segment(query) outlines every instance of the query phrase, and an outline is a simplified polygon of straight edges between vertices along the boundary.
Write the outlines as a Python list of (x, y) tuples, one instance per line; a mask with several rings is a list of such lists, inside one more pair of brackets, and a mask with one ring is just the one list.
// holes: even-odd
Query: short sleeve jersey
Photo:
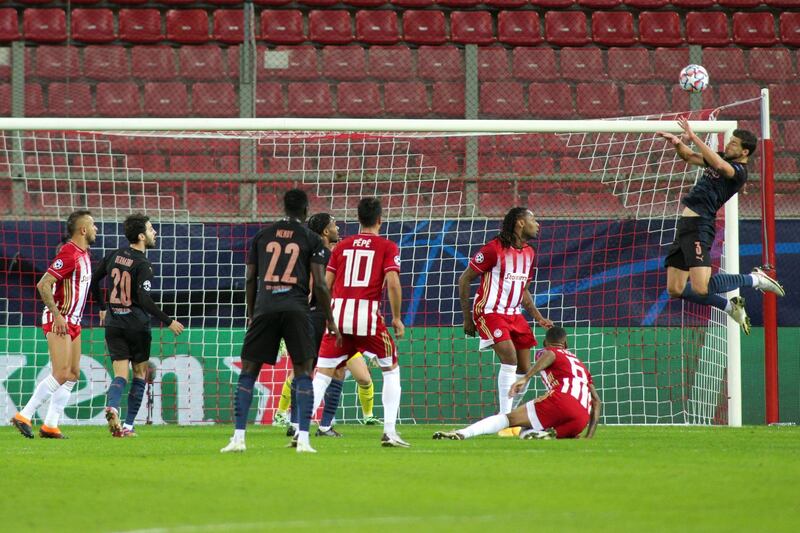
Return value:
[(523, 295), (533, 277), (534, 269), (535, 251), (531, 246), (526, 244), (522, 249), (513, 247), (503, 248), (499, 239), (495, 238), (482, 247), (471, 259), (469, 265), (475, 271), (481, 274), (480, 284), (474, 300), (473, 313), (476, 317), (488, 314), (496, 314), (515, 315), (521, 313), (520, 307)]
[(577, 357), (567, 349), (550, 347), (537, 351), (535, 359), (539, 359), (544, 351), (552, 351), (555, 355), (554, 362), (540, 373), (541, 378), (546, 388), (553, 393), (569, 395), (579, 401), (581, 405), (589, 411), (590, 407), (591, 397), (588, 387), (593, 381), (591, 374)]
[(277, 222), (259, 231), (253, 239), (249, 250), (247, 264), (257, 265), (257, 275), (258, 287), (253, 317), (269, 312), (292, 311), (308, 311), (311, 263), (326, 265), (326, 250), (319, 235), (310, 230), (297, 219), (289, 218)]
[(390, 240), (373, 234), (358, 234), (346, 238), (338, 243), (332, 254), (327, 270), (335, 275), (332, 294), (333, 298), (332, 307), (334, 319), (343, 334), (366, 336), (377, 334), (378, 320), (382, 320), (379, 311), (385, 277), (388, 272), (400, 272), (400, 259), (399, 246)]
[[(324, 265), (327, 266), (329, 262), (331, 256), (331, 252), (328, 248), (323, 246), (323, 251)], [(310, 301), (310, 306), (311, 310), (316, 310), (317, 304), (316, 296), (312, 290)]]
[[(62, 246), (47, 270), (57, 281), (53, 287), (54, 300), (61, 314), (69, 324), (79, 325), (89, 292), (92, 275), (91, 262), (88, 250), (83, 250), (70, 240)], [(45, 308), (42, 317), (42, 323), (47, 324), (53, 322), (53, 316), (49, 309)]]
[[(717, 211), (735, 194), (743, 187), (748, 178), (748, 172), (745, 164), (725, 159), (734, 169), (734, 176), (730, 178), (725, 178), (715, 169), (711, 167), (705, 161), (705, 169), (697, 182), (687, 195), (682, 200), (683, 204), (694, 211), (703, 218), (712, 220), (716, 218)], [(721, 152), (719, 156), (725, 156)]]

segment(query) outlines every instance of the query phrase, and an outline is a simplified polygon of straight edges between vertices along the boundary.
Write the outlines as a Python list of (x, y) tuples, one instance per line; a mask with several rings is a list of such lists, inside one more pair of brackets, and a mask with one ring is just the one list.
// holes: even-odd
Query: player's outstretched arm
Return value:
[(665, 132), (657, 132), (658, 135), (672, 144), (676, 151), (678, 157), (690, 164), (698, 166), (704, 166), (704, 161), (702, 155), (693, 151), (685, 142), (689, 140), (687, 136), (685, 140), (683, 136), (679, 137), (671, 133)]
[(585, 438), (592, 438), (594, 435), (599, 422), (602, 409), (602, 403), (598, 393), (593, 384), (589, 384), (589, 388), (592, 403), (589, 423), (586, 431)]
[(246, 268), (245, 290), (246, 294), (246, 314), (248, 325), (252, 319), (253, 313), (255, 307), (257, 284), (256, 280), (257, 274), (257, 265), (247, 263)]
[(47, 272), (42, 277), (37, 284), (37, 289), (42, 300), (45, 305), (50, 311), (54, 317), (52, 331), (58, 335), (63, 335), (67, 334), (67, 329), (66, 320), (60, 312), (54, 298), (53, 291), (53, 285), (58, 281), (54, 276)]
[(405, 328), (401, 318), (402, 314), (402, 290), (398, 273), (394, 271), (390, 271), (385, 274), (385, 280), (392, 316), (392, 324), (396, 338), (400, 339), (404, 337), (404, 332)]
[(524, 388), (533, 376), (552, 365), (555, 360), (555, 353), (546, 349), (541, 351), (535, 363), (522, 379), (521, 378), (513, 384), (509, 391), (509, 397), (514, 397), (521, 393)]
[(149, 292), (152, 278), (152, 272), (149, 266), (140, 268), (137, 278), (139, 280), (137, 288), (137, 300), (141, 308), (149, 314), (157, 318), (162, 324), (166, 325), (176, 336), (181, 334), (185, 327), (179, 322), (169, 317), (152, 299)]
[(684, 130), (686, 136), (693, 142), (700, 152), (700, 156), (705, 162), (701, 164), (706, 164), (718, 171), (723, 176), (727, 178), (733, 178), (735, 174), (734, 168), (715, 151), (710, 148), (700, 137), (693, 132), (687, 118), (680, 118), (678, 121), (679, 126)]
[(337, 346), (341, 346), (342, 340), (342, 336), (334, 319), (331, 306), (331, 294), (326, 281), (326, 277), (325, 266), (319, 263), (312, 262), (310, 265), (313, 283), (314, 294), (316, 298), (318, 308), (324, 309), (329, 330), (337, 337)]
[(534, 318), (541, 327), (548, 329), (554, 325), (553, 321), (543, 316), (539, 310), (535, 306), (532, 296), (528, 290), (525, 290), (523, 294), (522, 301), (523, 308)]
[(477, 278), (480, 274), (468, 266), (461, 275), (459, 279), (459, 295), (461, 308), (464, 321), (463, 329), (467, 336), (474, 337), (476, 333), (476, 327), (473, 320), (470, 298), (470, 286), (473, 280)]

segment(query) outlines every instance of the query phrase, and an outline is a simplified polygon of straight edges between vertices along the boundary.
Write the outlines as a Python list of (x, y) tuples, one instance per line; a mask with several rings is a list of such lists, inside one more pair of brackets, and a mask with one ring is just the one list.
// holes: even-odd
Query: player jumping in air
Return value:
[[(509, 394), (510, 387), (530, 369), (530, 349), (537, 344), (527, 320), (521, 315), (521, 306), (544, 328), (549, 328), (554, 324), (542, 315), (535, 306), (528, 288), (533, 277), (535, 253), (528, 241), (538, 235), (539, 225), (531, 211), (524, 207), (514, 207), (505, 215), (500, 234), (485, 245), (472, 257), (468, 266), (459, 279), (459, 293), (464, 322), (464, 332), (469, 336), (475, 336), (476, 330), (480, 337), (480, 350), (492, 347), (501, 364), (498, 376), (498, 392), (499, 414), (511, 413), (514, 400)], [(480, 275), (481, 279), (472, 308), (469, 299), (471, 282)], [(520, 401), (527, 389), (522, 389), (519, 396)], [(506, 437), (512, 433), (502, 433)]]
[[(721, 154), (712, 150), (692, 131), (688, 119), (682, 118), (677, 121), (684, 133), (680, 137), (666, 132), (659, 132), (660, 136), (672, 143), (678, 156), (689, 164), (705, 167), (703, 174), (691, 190), (682, 200), (684, 207), (677, 224), (675, 239), (668, 251), (665, 261), (668, 291), (671, 297), (684, 299), (698, 304), (711, 305), (728, 313), (742, 328), (745, 334), (750, 333), (750, 321), (745, 310), (745, 299), (738, 296), (727, 300), (719, 294), (745, 287), (753, 287), (764, 292), (771, 292), (781, 296), (785, 294), (782, 286), (757, 266), (749, 275), (719, 273), (711, 276), (711, 249), (715, 236), (715, 221), (718, 210), (743, 187), (748, 177), (747, 164), (749, 156), (754, 153), (757, 143), (756, 135), (746, 130), (736, 129)], [(695, 152), (686, 145), (691, 141), (701, 153)]]
[[(144, 252), (156, 246), (156, 231), (148, 217), (143, 214), (133, 214), (126, 218), (123, 225), (124, 234), (130, 245), (111, 252), (102, 261), (92, 277), (92, 292), (94, 300), (101, 303), (100, 324), (105, 326), (105, 339), (112, 362), (114, 377), (108, 389), (105, 414), (111, 434), (115, 437), (136, 437), (134, 422), (140, 408), (145, 390), (151, 344), (151, 315), (156, 317), (177, 336), (183, 332), (184, 326), (164, 313), (150, 296), (153, 273), (152, 267)], [(128, 397), (128, 406), (124, 426), (120, 422), (119, 415), (121, 396), (127, 384), (129, 364), (133, 366), (133, 379)], [(112, 283), (106, 303), (102, 298), (100, 283), (106, 276), (110, 276)]]
[(304, 224), (308, 209), (308, 199), (304, 190), (292, 189), (284, 195), (285, 218), (259, 231), (252, 241), (247, 259), (246, 292), (247, 315), (249, 324), (242, 348), (242, 368), (235, 396), (235, 432), (228, 445), (220, 450), (224, 453), (245, 451), (245, 430), (255, 384), (263, 363), (276, 364), (281, 339), (283, 339), (292, 360), (299, 422), (299, 428), (296, 449), (298, 453), (315, 452), (309, 441), (309, 428), (313, 401), (312, 372), (316, 355), (309, 309), (310, 276), (313, 276), (314, 291), (317, 302), (333, 332), (331, 336), (333, 345), (341, 345), (341, 336), (331, 314), (330, 295), (325, 279), (326, 250), (320, 237)]
[(42, 316), (43, 328), (47, 341), (52, 370), (51, 374), (39, 383), (25, 407), (12, 418), (11, 422), (25, 438), (34, 438), (31, 420), (39, 406), (50, 398), (50, 402), (44, 422), (39, 432), (41, 438), (66, 439), (57, 426), (70, 395), (80, 376), (81, 338), (81, 318), (88, 295), (92, 273), (88, 248), (96, 239), (97, 229), (89, 210), (79, 210), (70, 214), (67, 220), (67, 234), (71, 237), (60, 249), (55, 258), (36, 286), (46, 307)]
[(436, 432), (432, 437), (437, 440), (443, 439), (460, 440), (480, 435), (495, 433), (511, 426), (519, 426), (529, 429), (521, 433), (520, 437), (526, 439), (578, 438), (586, 427), (585, 439), (593, 437), (600, 419), (601, 409), (601, 400), (593, 384), (592, 376), (579, 359), (568, 350), (566, 330), (554, 325), (547, 331), (544, 342), (545, 348), (537, 352), (535, 364), (523, 377), (515, 382), (509, 392), (509, 397), (516, 395), (528, 387), (529, 380), (538, 373), (548, 391), (542, 396), (526, 403), (507, 414), (502, 413), (485, 418), (465, 428), (451, 432)]

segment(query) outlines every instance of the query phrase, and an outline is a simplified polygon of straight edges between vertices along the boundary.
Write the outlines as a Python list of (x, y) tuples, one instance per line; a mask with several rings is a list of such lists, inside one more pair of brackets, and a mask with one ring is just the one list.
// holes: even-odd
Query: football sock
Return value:
[(235, 429), (240, 430), (245, 430), (249, 411), (252, 401), (254, 385), (256, 380), (256, 375), (241, 373), (239, 378), (235, 396), (234, 413), (235, 411)]
[(501, 364), (498, 374), (498, 396), (499, 414), (508, 414), (512, 409), (512, 398), (509, 398), (508, 394), (511, 387), (516, 380), (516, 366), (514, 365)]
[(710, 305), (722, 310), (725, 310), (728, 301), (723, 297), (717, 294), (710, 293), (705, 296), (701, 296), (694, 292), (691, 286), (691, 284), (687, 283), (681, 296), (681, 298), (691, 302), (703, 305)]
[[(512, 403), (512, 408), (516, 408), (524, 401), (524, 397), (528, 390), (529, 389), (530, 381), (528, 381), (520, 393), (520, 394), (513, 398)], [(524, 379), (526, 374), (516, 374), (516, 381), (519, 381), (520, 379)]]
[(342, 380), (332, 379), (326, 390), (324, 397), (324, 401), (325, 403), (320, 424), (320, 428), (329, 429), (331, 426), (340, 402), (342, 392), (343, 382)]
[(128, 397), (128, 404), (125, 423), (133, 427), (135, 419), (138, 414), (143, 398), (146, 386), (146, 380), (139, 378), (133, 378)]
[(708, 284), (708, 292), (712, 294), (719, 294), (744, 287), (755, 287), (755, 283), (754, 276), (749, 274), (723, 274), (716, 274), (711, 277)]
[(121, 396), (123, 391), (127, 385), (127, 379), (118, 375), (112, 381), (108, 389), (106, 405), (119, 411), (121, 400)]
[(285, 412), (290, 408), (291, 402), (291, 398), (292, 384), (293, 378), (289, 377), (284, 381), (279, 402), (277, 407), (278, 411)]
[(326, 394), (326, 391), (332, 380), (332, 377), (323, 374), (318, 371), (313, 379), (313, 402), (311, 410), (311, 418), (316, 414), (321, 403)]
[(61, 386), (51, 374), (37, 385), (32, 396), (20, 413), (26, 419), (31, 420), (39, 406), (40, 406), (51, 397), (56, 390)]
[(396, 434), (396, 423), (400, 404), (401, 394), (400, 370), (397, 366), (395, 369), (383, 372), (383, 378), (382, 401), (384, 409), (384, 433), (391, 435)]
[(76, 383), (75, 381), (66, 381), (52, 394), (44, 422), (44, 425), (54, 428), (58, 427), (59, 421), (64, 411), (67, 402)]
[(296, 384), (296, 393), (299, 422), (299, 431), (300, 433), (309, 431), (311, 417), (314, 400), (314, 389), (311, 377), (307, 375), (295, 376), (294, 380)]
[(456, 432), (461, 434), (466, 438), (487, 434), (494, 434), (509, 426), (509, 422), (508, 417), (504, 414), (498, 414), (483, 419), (463, 429), (462, 428)]
[(291, 385), (291, 390), (290, 413), (290, 421), (297, 430), (298, 416), (296, 400), (296, 384), (293, 378)]
[(367, 386), (358, 385), (358, 395), (364, 418), (373, 416), (374, 402), (374, 384), (371, 380)]

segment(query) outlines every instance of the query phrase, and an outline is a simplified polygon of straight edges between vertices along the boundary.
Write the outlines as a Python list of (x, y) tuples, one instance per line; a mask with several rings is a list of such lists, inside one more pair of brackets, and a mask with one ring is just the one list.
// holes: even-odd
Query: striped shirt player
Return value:
[[(69, 336), (73, 339), (80, 335), (82, 314), (88, 297), (92, 274), (91, 259), (88, 251), (79, 247), (72, 241), (68, 241), (60, 249), (57, 255), (46, 272), (57, 280), (53, 287), (53, 297), (61, 315), (66, 319)], [(46, 306), (42, 315), (43, 329), (46, 335), (51, 331), (53, 323), (53, 314)]]

